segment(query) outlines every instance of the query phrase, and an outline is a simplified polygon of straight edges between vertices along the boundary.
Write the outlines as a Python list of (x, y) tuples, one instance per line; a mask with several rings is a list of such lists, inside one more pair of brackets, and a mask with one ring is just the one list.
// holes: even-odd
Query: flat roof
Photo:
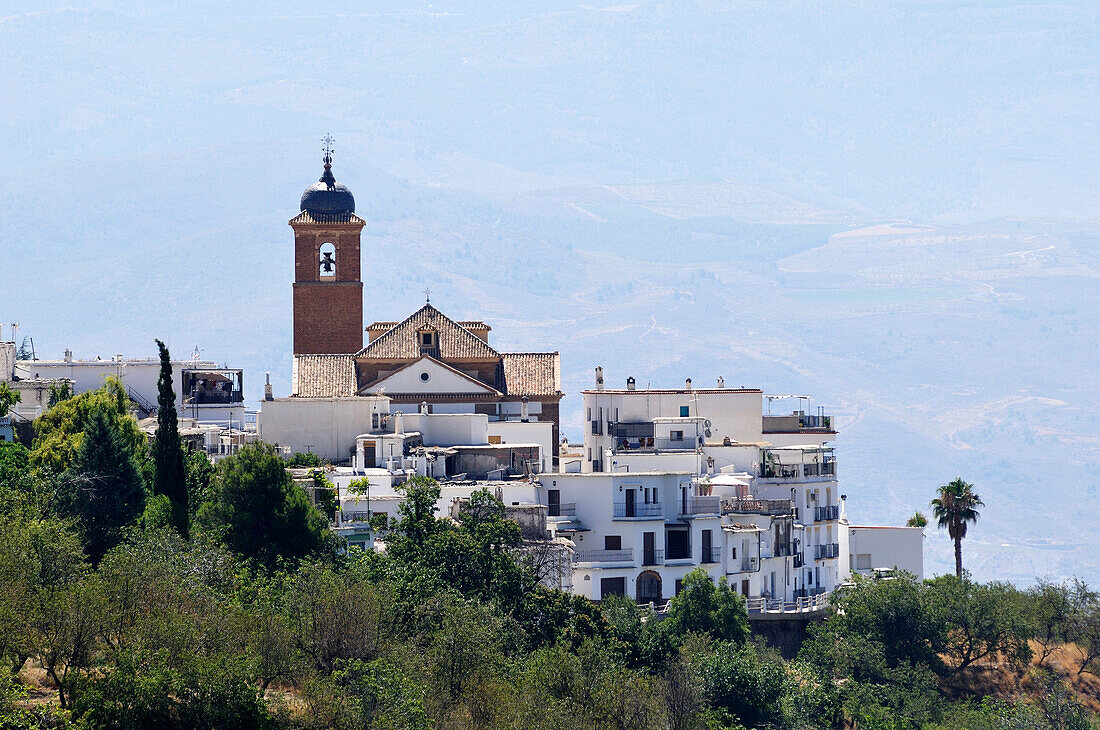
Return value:
[(599, 472), (552, 472), (544, 474), (540, 474), (540, 477), (547, 476), (555, 478), (562, 477), (626, 477), (645, 476), (682, 475), (694, 475), (694, 471), (641, 471)]
[(711, 394), (734, 393), (763, 393), (762, 389), (754, 388), (696, 388), (688, 389), (605, 389), (581, 390), (582, 394), (598, 394), (602, 393), (621, 394), (685, 394), (698, 393)]

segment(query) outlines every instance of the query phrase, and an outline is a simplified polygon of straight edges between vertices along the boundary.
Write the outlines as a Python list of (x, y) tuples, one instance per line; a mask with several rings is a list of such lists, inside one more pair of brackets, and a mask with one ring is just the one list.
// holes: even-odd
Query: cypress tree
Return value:
[(161, 367), (158, 384), (158, 425), (153, 444), (153, 457), (155, 470), (154, 493), (164, 495), (171, 501), (173, 525), (185, 540), (189, 535), (189, 518), (186, 473), (179, 431), (172, 377), (172, 368), (169, 352), (163, 342), (158, 339), (156, 343), (159, 349)]

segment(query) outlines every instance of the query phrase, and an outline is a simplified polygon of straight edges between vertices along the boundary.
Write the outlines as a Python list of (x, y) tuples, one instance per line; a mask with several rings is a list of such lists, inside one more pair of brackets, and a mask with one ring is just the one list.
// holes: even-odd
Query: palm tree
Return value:
[(939, 526), (947, 528), (950, 536), (954, 541), (956, 569), (957, 577), (962, 578), (962, 560), (961, 541), (966, 536), (968, 523), (976, 522), (980, 514), (976, 508), (985, 506), (979, 496), (973, 492), (973, 486), (958, 477), (951, 482), (938, 488), (939, 497), (931, 501), (933, 515), (937, 518)]

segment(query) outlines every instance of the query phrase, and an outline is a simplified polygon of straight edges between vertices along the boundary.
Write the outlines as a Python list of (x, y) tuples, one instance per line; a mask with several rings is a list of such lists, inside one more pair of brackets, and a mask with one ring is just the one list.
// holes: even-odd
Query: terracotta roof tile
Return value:
[(403, 359), (418, 358), (422, 355), (417, 334), (424, 328), (430, 328), (438, 332), (438, 353), (431, 353), (440, 360), (483, 359), (495, 359), (501, 356), (483, 340), (458, 323), (445, 316), (429, 303), (388, 330), (359, 352), (358, 356), (391, 359)]
[(350, 212), (337, 213), (331, 214), (322, 214), (316, 213), (312, 214), (308, 211), (303, 211), (296, 216), (289, 220), (289, 224), (332, 223), (348, 223), (365, 225), (365, 221), (361, 218)]
[(544, 396), (561, 394), (560, 358), (559, 352), (550, 353), (505, 353), (501, 355), (503, 367), (504, 391), (508, 396)]
[(294, 355), (292, 378), (292, 396), (309, 398), (354, 396), (356, 392), (356, 376), (354, 355), (319, 355)]

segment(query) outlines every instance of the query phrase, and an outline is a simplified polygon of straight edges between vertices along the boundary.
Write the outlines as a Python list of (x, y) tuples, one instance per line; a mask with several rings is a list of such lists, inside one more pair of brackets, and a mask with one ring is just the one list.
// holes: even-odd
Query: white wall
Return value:
[(554, 452), (553, 423), (549, 421), (530, 421), (525, 423), (516, 421), (490, 421), (487, 425), (487, 436), (500, 436), (502, 444), (537, 444), (540, 448), (541, 472), (549, 471)]
[(309, 450), (327, 460), (340, 461), (350, 459), (354, 449), (356, 436), (372, 431), (372, 412), (388, 413), (389, 401), (383, 397), (345, 397), (341, 398), (282, 398), (263, 402), (259, 420), (260, 437), (267, 442), (290, 448), (292, 452)]
[(887, 568), (900, 568), (916, 575), (918, 579), (923, 579), (923, 528), (910, 527), (848, 526), (849, 536), (849, 552), (851, 556), (851, 568), (854, 573), (867, 573), (868, 569)]
[[(383, 387), (387, 393), (417, 393), (432, 394), (455, 393), (488, 393), (490, 389), (480, 385), (444, 366), (427, 358), (422, 359), (372, 385), (372, 392), (379, 392)], [(427, 380), (421, 379), (424, 374), (428, 376)]]

